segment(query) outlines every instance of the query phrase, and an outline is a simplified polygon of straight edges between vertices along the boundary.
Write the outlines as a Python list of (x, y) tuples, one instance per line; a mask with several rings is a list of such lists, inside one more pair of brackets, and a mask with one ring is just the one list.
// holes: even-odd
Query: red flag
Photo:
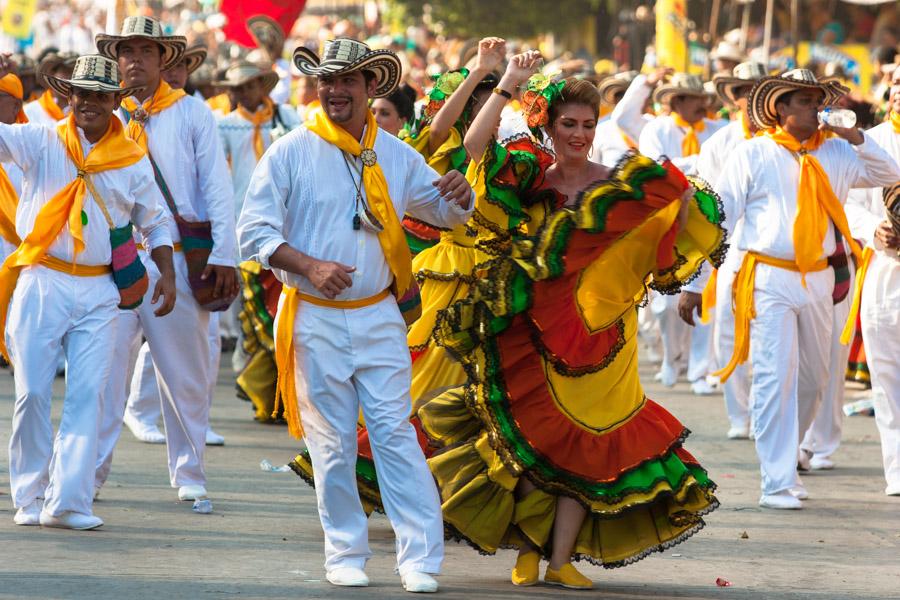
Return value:
[(256, 15), (266, 15), (278, 22), (287, 36), (305, 6), (306, 0), (222, 0), (219, 11), (227, 17), (227, 23), (223, 29), (226, 39), (246, 47), (254, 48), (256, 45), (247, 28), (247, 20)]

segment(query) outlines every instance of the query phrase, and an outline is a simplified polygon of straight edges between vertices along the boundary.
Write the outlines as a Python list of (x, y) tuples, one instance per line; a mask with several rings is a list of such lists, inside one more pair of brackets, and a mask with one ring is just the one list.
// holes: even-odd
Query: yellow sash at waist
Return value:
[(82, 265), (70, 263), (48, 255), (44, 255), (39, 264), (52, 270), (81, 277), (92, 277), (106, 275), (112, 273), (112, 269), (110, 265)]
[(390, 289), (386, 289), (379, 293), (369, 297), (353, 300), (330, 300), (305, 294), (292, 287), (284, 286), (282, 292), (282, 299), (276, 319), (275, 346), (275, 355), (277, 370), (277, 388), (273, 415), (277, 415), (280, 406), (284, 406), (284, 416), (288, 425), (289, 432), (298, 439), (304, 436), (296, 391), (296, 369), (294, 339), (294, 326), (299, 302), (304, 301), (317, 306), (344, 309), (356, 309), (372, 305), (391, 295)]
[[(756, 317), (754, 302), (756, 264), (760, 263), (779, 268), (796, 272), (801, 272), (796, 261), (777, 258), (749, 251), (745, 256), (741, 266), (735, 277), (733, 287), (733, 302), (735, 318), (734, 347), (733, 353), (727, 365), (713, 374), (723, 382), (727, 380), (738, 365), (746, 362), (749, 357), (749, 336), (750, 322)], [(829, 266), (827, 259), (821, 259), (815, 263), (809, 271), (812, 272), (825, 270)]]
[[(173, 244), (173, 248), (175, 252), (179, 252), (183, 251), (182, 243), (180, 242), (176, 242)], [(138, 243), (135, 247), (139, 250), (145, 250), (145, 248), (142, 244)]]

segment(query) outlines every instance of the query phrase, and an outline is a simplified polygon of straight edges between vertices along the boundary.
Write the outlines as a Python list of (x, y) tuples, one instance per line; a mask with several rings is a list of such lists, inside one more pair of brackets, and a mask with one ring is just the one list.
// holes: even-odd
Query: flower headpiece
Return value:
[(437, 113), (447, 100), (463, 82), (469, 74), (468, 68), (460, 68), (462, 69), (447, 72), (434, 76), (435, 84), (428, 94), (429, 101), (425, 108), (424, 115), (427, 120), (431, 120)]
[(546, 126), (549, 122), (549, 106), (560, 97), (566, 81), (559, 75), (550, 76), (538, 73), (529, 78), (526, 84), (526, 90), (522, 97), (522, 109), (529, 128), (536, 134), (540, 128)]

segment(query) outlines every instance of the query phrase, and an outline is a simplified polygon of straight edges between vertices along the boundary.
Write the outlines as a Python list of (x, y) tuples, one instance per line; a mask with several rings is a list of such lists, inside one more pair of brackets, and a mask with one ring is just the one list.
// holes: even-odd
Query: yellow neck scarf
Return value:
[(817, 159), (810, 153), (820, 147), (828, 137), (824, 131), (819, 131), (803, 144), (788, 133), (779, 127), (766, 133), (776, 143), (799, 155), (800, 173), (797, 195), (797, 213), (793, 227), (793, 240), (795, 249), (796, 263), (801, 275), (805, 276), (819, 260), (823, 253), (823, 244), (831, 219), (847, 242), (858, 261), (862, 261), (862, 252), (852, 236), (844, 209), (832, 190), (828, 176)]
[(11, 244), (18, 246), (21, 240), (18, 237), (15, 227), (15, 222), (18, 200), (18, 196), (4, 168), (0, 164), (0, 237), (2, 237)]
[(704, 131), (706, 127), (705, 123), (702, 119), (692, 124), (683, 119), (679, 114), (673, 112), (672, 115), (675, 123), (679, 128), (686, 129), (684, 137), (682, 141), (682, 156), (685, 157), (699, 154), (700, 150), (700, 142), (697, 134)]
[(182, 89), (172, 89), (166, 81), (160, 80), (159, 86), (152, 97), (144, 101), (140, 107), (147, 115), (142, 119), (135, 118), (135, 112), (138, 108), (137, 103), (131, 98), (126, 98), (122, 103), (123, 108), (132, 115), (127, 128), (127, 136), (138, 143), (145, 153), (149, 153), (147, 136), (145, 132), (146, 118), (169, 107), (182, 98), (186, 96), (186, 92)]
[(227, 93), (223, 93), (206, 99), (206, 104), (214, 111), (219, 111), (223, 114), (229, 114), (231, 111), (231, 99)]
[(900, 113), (894, 112), (892, 111), (889, 116), (889, 119), (892, 125), (894, 132), (900, 134)]
[(135, 163), (143, 157), (144, 153), (137, 144), (125, 137), (121, 122), (115, 116), (110, 119), (109, 129), (85, 157), (73, 115), (57, 127), (58, 134), (78, 172), (76, 178), (56, 193), (40, 210), (35, 220), (34, 228), (0, 267), (0, 350), (8, 360), (5, 338), (7, 311), (21, 268), (38, 263), (44, 256), (63, 228), (67, 225), (74, 241), (74, 253), (76, 257), (84, 248), (82, 213), (86, 189), (85, 176), (99, 172), (127, 167)]
[(66, 117), (62, 109), (58, 106), (50, 89), (48, 89), (39, 97), (38, 102), (43, 109), (56, 121), (60, 121)]
[(740, 115), (740, 119), (744, 135), (744, 139), (750, 139), (754, 137), (759, 134), (759, 131), (753, 133), (750, 122), (749, 118), (746, 113), (747, 112), (742, 111)]
[[(411, 255), (404, 232), (390, 198), (387, 183), (380, 165), (376, 164), (371, 167), (364, 167), (362, 180), (368, 205), (384, 227), (378, 236), (385, 258), (394, 277), (395, 294), (399, 299), (408, 289), (412, 280)], [(361, 144), (344, 129), (334, 124), (324, 111), (318, 111), (306, 125), (308, 129), (352, 156), (359, 156), (363, 148), (370, 149), (374, 147), (378, 126), (370, 110), (367, 115), (366, 130)]]
[(253, 144), (257, 162), (261, 158), (265, 150), (262, 134), (262, 125), (269, 122), (273, 119), (275, 107), (271, 99), (265, 98), (262, 106), (257, 109), (254, 113), (251, 113), (242, 106), (238, 105), (237, 110), (240, 116), (253, 124), (254, 128), (253, 133)]

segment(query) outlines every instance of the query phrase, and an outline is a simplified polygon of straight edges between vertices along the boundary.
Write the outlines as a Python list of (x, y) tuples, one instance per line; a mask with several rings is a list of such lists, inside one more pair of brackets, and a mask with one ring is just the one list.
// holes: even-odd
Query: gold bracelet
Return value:
[(504, 97), (510, 101), (513, 97), (511, 93), (499, 87), (497, 87), (493, 89), (493, 93)]

